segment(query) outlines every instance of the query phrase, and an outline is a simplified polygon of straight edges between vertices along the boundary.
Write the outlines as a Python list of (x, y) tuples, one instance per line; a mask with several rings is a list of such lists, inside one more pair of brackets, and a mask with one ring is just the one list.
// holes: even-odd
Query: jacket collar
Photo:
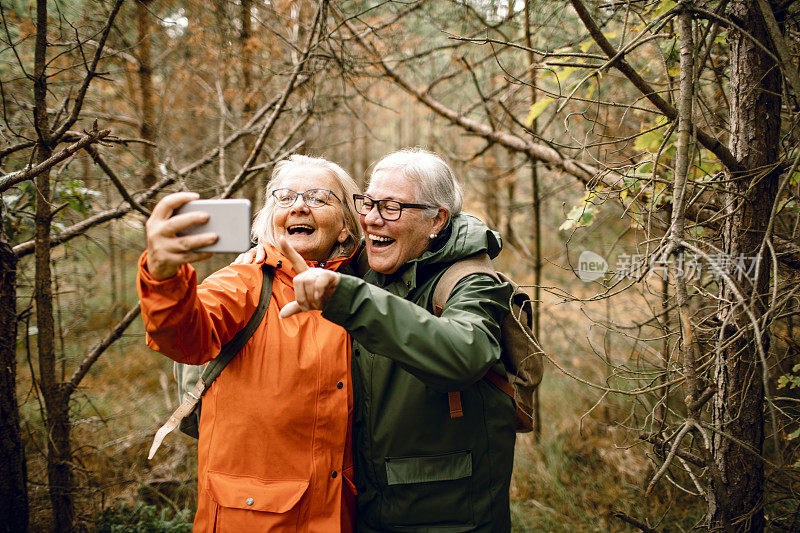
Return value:
[[(297, 274), (289, 261), (279, 249), (272, 245), (265, 245), (266, 257), (263, 263), (278, 269), (292, 277)], [(336, 271), (340, 270), (345, 265), (346, 265), (355, 254), (355, 252), (349, 256), (342, 256), (326, 261), (319, 262), (315, 261), (306, 261), (306, 264), (313, 268), (316, 267)]]

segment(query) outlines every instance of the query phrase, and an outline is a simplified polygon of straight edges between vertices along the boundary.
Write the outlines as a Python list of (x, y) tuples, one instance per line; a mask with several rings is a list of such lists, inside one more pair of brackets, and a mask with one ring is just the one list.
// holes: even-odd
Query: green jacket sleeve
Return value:
[(474, 274), (462, 279), (453, 290), (440, 318), (414, 303), (355, 277), (343, 275), (334, 293), (323, 311), (323, 317), (343, 327), (370, 352), (387, 357), (432, 388), (445, 392), (464, 389), (481, 378), (500, 357), (499, 324), (509, 310), (510, 284), (500, 284), (484, 274)]

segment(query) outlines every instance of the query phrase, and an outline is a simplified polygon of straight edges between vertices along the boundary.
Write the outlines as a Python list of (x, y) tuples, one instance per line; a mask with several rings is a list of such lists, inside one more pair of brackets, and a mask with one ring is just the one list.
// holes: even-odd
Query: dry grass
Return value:
[(604, 402), (587, 415), (583, 416), (592, 406), (583, 396), (572, 379), (559, 374), (550, 366), (540, 391), (543, 421), (541, 439), (536, 443), (532, 435), (518, 436), (512, 485), (512, 514), (515, 531), (569, 532), (582, 531), (639, 531), (612, 515), (616, 511), (659, 526), (662, 531), (687, 531), (702, 516), (703, 508), (698, 506), (698, 501), (664, 485), (647, 499), (643, 496), (645, 487), (653, 473), (651, 461), (647, 457), (649, 450), (625, 430), (614, 425), (608, 417), (619, 410), (619, 406)]

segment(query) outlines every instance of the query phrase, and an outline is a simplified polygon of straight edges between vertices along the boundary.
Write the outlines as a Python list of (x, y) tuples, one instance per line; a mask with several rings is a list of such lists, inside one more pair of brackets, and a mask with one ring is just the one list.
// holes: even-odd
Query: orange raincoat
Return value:
[[(355, 511), (351, 439), (353, 401), (350, 374), (350, 341), (344, 329), (322, 318), (319, 311), (304, 312), (282, 320), (278, 316), (279, 309), (295, 298), (292, 280), (295, 274), (289, 262), (274, 248), (268, 250), (266, 262), (275, 267), (271, 301), (264, 319), (244, 348), (235, 356), (205, 394), (202, 405), (198, 451), (198, 504), (194, 524), (194, 532), (297, 531), (352, 531)], [(248, 320), (257, 306), (261, 285), (260, 264), (228, 266), (208, 277), (198, 288), (194, 268), (184, 264), (174, 277), (157, 282), (146, 270), (146, 252), (139, 260), (138, 287), (148, 346), (180, 363), (201, 364), (211, 360)], [(347, 259), (335, 259), (321, 266), (336, 271)]]

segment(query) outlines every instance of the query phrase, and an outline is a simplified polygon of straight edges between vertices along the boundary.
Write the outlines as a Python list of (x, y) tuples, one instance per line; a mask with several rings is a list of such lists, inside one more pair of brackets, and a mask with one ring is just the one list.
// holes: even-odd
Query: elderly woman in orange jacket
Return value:
[[(298, 251), (308, 265), (333, 270), (344, 267), (360, 239), (360, 229), (350, 199), (358, 186), (340, 166), (319, 158), (294, 156), (277, 164), (266, 193), (266, 204), (256, 218), (252, 232), (267, 249), (266, 262), (275, 269), (271, 300), (264, 320), (246, 345), (225, 368), (204, 396), (198, 446), (198, 504), (193, 531), (352, 531), (354, 508), (351, 438), (353, 400), (350, 377), (350, 341), (343, 328), (323, 319), (318, 311), (280, 320), (279, 309), (295, 299), (292, 279), (296, 273), (276, 245), (282, 238)], [(257, 305), (261, 286), (260, 264), (226, 266), (197, 285), (195, 271), (188, 263), (208, 257), (192, 250), (215, 242), (213, 233), (179, 238), (177, 232), (206, 221), (206, 214), (190, 213), (170, 217), (175, 209), (198, 196), (193, 193), (175, 193), (159, 201), (146, 225), (147, 249), (139, 261), (138, 286), (148, 346), (181, 363), (201, 364), (210, 360), (246, 323)]]

